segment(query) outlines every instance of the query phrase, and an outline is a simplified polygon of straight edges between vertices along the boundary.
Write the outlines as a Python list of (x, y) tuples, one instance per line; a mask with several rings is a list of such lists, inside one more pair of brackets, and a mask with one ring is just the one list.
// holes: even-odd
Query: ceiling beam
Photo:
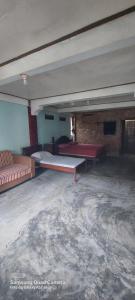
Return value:
[(24, 105), (24, 106), (28, 106), (29, 105), (28, 100), (27, 100), (23, 98), (18, 97), (5, 94), (1, 93), (0, 94), (0, 101), (11, 102), (12, 103)]
[(20, 59), (12, 62), (0, 68), (0, 85), (1, 85), (20, 79), (20, 73), (26, 73), (30, 76), (45, 72), (59, 68), (63, 66), (91, 58), (114, 51), (120, 49), (131, 46), (135, 45), (135, 13), (133, 13), (126, 15), (108, 23), (95, 28), (87, 32), (81, 33), (76, 36), (63, 41), (55, 45), (53, 45), (47, 48)]
[(34, 115), (38, 114), (39, 111), (43, 109), (41, 108), (44, 107), (52, 105), (56, 105), (62, 103), (69, 103), (86, 100), (99, 99), (99, 101), (103, 98), (107, 97), (118, 96), (133, 95), (134, 97), (135, 91), (135, 84), (128, 84), (126, 85), (118, 86), (106, 88), (95, 90), (88, 91), (70, 94), (53, 97), (43, 98), (45, 99), (38, 99), (31, 101), (31, 107), (33, 116)]
[(118, 102), (110, 103), (94, 104), (86, 106), (85, 104), (85, 106), (75, 107), (59, 109), (56, 111), (59, 113), (66, 113), (79, 112), (92, 111), (96, 111), (112, 109), (124, 108), (135, 107), (135, 99), (131, 101), (123, 101), (116, 103)]

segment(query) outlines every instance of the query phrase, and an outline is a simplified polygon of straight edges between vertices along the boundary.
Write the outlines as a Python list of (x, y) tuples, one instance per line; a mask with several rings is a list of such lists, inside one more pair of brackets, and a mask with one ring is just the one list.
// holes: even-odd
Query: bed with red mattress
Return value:
[(104, 154), (105, 150), (105, 149), (104, 145), (98, 144), (85, 144), (71, 143), (67, 143), (65, 144), (59, 144), (58, 147), (58, 153), (61, 155), (76, 156), (83, 157), (89, 159), (97, 159), (102, 155)]

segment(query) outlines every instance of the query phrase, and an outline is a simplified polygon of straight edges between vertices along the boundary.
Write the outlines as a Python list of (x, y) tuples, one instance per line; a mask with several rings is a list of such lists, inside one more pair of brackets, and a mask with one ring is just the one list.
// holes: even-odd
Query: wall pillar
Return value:
[(30, 142), (30, 144), (31, 146), (37, 144), (38, 144), (38, 140), (37, 127), (37, 117), (31, 114), (31, 107), (28, 107), (28, 111), (29, 125)]

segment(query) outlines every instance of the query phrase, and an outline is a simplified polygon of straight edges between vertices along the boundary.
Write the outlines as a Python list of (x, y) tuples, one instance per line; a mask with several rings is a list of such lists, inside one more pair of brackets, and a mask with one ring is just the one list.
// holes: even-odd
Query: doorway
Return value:
[(135, 119), (133, 120), (123, 120), (122, 123), (122, 153), (133, 154), (135, 154)]

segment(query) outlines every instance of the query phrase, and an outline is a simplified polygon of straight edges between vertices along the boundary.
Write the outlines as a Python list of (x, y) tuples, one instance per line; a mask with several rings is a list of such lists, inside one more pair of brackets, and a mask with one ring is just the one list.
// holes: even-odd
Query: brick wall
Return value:
[[(135, 111), (134, 107), (129, 109), (124, 109), (112, 110), (96, 112), (78, 113), (76, 115), (76, 139), (78, 143), (101, 143), (105, 145), (106, 145), (107, 150), (108, 154), (113, 155), (117, 155), (120, 153), (122, 140), (122, 126), (121, 122), (122, 120), (131, 119), (135, 119)], [(114, 135), (104, 135), (103, 124), (104, 121), (116, 121), (116, 134)]]

